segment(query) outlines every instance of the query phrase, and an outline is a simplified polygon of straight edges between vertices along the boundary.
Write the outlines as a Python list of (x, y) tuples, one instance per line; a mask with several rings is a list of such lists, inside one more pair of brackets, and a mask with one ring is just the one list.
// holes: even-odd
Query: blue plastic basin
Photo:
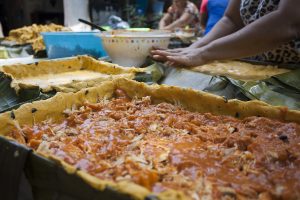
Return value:
[(101, 39), (98, 35), (100, 33), (92, 32), (44, 32), (40, 34), (42, 34), (43, 38), (46, 48), (48, 58), (60, 58), (81, 55), (89, 55), (97, 58), (102, 57), (107, 55), (103, 47)]

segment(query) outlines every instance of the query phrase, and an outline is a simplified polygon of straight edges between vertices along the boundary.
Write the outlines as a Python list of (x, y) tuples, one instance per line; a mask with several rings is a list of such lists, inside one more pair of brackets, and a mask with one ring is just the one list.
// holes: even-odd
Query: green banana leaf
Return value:
[(176, 68), (167, 66), (160, 63), (164, 71), (164, 75), (162, 79), (157, 83), (168, 85), (181, 87), (186, 88), (191, 88), (197, 90), (208, 92), (213, 94), (221, 96), (227, 99), (232, 99), (249, 100), (249, 98), (244, 95), (237, 86), (233, 85), (230, 81), (223, 77), (213, 76), (181, 68)]
[[(230, 99), (236, 98), (242, 100), (260, 100), (272, 105), (277, 106), (285, 106), (291, 109), (300, 110), (300, 68), (287, 73), (275, 76), (265, 80), (259, 81), (246, 81), (248, 82), (233, 79), (226, 77), (212, 77), (208, 84), (206, 78), (205, 80), (204, 78), (202, 84), (207, 84), (207, 85), (203, 90), (210, 93), (225, 97), (225, 98)], [(177, 85), (180, 86), (181, 82)], [(195, 80), (189, 80), (192, 82)]]
[(1, 73), (0, 76), (0, 111), (3, 110), (5, 110), (21, 102), (20, 101), (19, 99), (18, 99), (14, 89), (11, 89), (10, 86), (11, 81), (10, 77), (5, 76), (4, 73)]
[(9, 58), (8, 52), (7, 51), (5, 47), (0, 47), (0, 59), (5, 59)]
[(6, 75), (2, 72), (0, 72), (0, 113), (8, 111), (14, 109), (18, 108), (20, 106), (25, 103), (33, 102), (33, 101), (46, 99), (51, 97), (55, 94), (54, 93), (50, 93), (44, 94), (46, 93), (41, 93), (39, 88), (38, 87), (34, 87), (26, 89), (21, 89), (18, 94), (16, 93), (14, 89), (10, 87), (11, 81), (12, 81), (11, 77), (10, 77)]
[(147, 67), (145, 67), (146, 71), (145, 72), (141, 72), (136, 74), (134, 80), (141, 82), (144, 82), (149, 84), (156, 83), (162, 78), (164, 74), (164, 70), (162, 65), (160, 63), (154, 62), (154, 63)]
[(273, 79), (275, 79), (287, 85), (292, 86), (290, 87), (297, 89), (300, 93), (300, 69), (296, 69), (298, 70), (294, 70), (290, 72), (274, 76)]
[(230, 82), (240, 88), (240, 89), (248, 98), (253, 99), (257, 99), (268, 103), (272, 105), (279, 106), (286, 106), (291, 109), (300, 110), (300, 69), (298, 70), (294, 70), (290, 72), (272, 77), (268, 79), (261, 81), (250, 81), (246, 82), (227, 78)]
[(220, 96), (222, 96), (227, 99), (237, 99), (245, 101), (249, 100), (249, 98), (242, 93), (240, 89), (225, 78), (223, 77), (217, 77), (215, 76), (211, 78), (211, 80), (208, 85), (203, 91), (207, 92)]
[(33, 54), (34, 53), (32, 49), (31, 45), (20, 45), (14, 46), (4, 45), (0, 44), (0, 59), (15, 58), (27, 57)]

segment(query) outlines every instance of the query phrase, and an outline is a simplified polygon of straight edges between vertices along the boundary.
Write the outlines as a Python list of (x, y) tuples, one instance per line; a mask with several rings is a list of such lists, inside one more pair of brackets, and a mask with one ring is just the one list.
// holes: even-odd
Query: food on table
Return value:
[(129, 98), (123, 90), (115, 89), (115, 98), (108, 100), (102, 100), (97, 103), (85, 103), (82, 107), (64, 110), (65, 118), (59, 122), (54, 123), (51, 119), (29, 126), (23, 126), (10, 132), (9, 136), (41, 153), (50, 154), (94, 176), (104, 180), (133, 182), (147, 188), (154, 193), (159, 193), (168, 189), (172, 189), (183, 192), (189, 199), (200, 199), (205, 197), (211, 199), (300, 199), (300, 125), (295, 123), (287, 123), (263, 117), (250, 117), (239, 119), (227, 116), (220, 116), (209, 113), (200, 113), (188, 111), (178, 106), (167, 103), (154, 103), (149, 96), (141, 98)]
[(5, 40), (12, 41), (13, 41), (20, 45), (27, 44), (32, 44), (33, 49), (36, 51), (42, 50), (46, 49), (44, 44), (43, 39), (40, 33), (43, 32), (54, 32), (65, 31), (69, 31), (69, 29), (63, 26), (50, 23), (52, 24), (46, 25), (38, 25), (34, 24), (31, 26), (27, 26), (20, 28), (12, 30), (9, 32), (9, 36), (5, 38)]

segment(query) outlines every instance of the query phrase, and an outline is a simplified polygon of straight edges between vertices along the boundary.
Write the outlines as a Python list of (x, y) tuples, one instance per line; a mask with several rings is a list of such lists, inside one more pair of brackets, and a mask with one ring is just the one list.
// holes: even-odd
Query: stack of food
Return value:
[(16, 42), (16, 44), (21, 45), (28, 44), (32, 44), (32, 46), (35, 52), (46, 49), (44, 44), (43, 39), (40, 33), (43, 32), (54, 32), (65, 31), (69, 30), (69, 29), (63, 26), (50, 23), (52, 24), (46, 25), (38, 25), (34, 24), (31, 26), (27, 26), (17, 29), (12, 30), (9, 32), (9, 36), (4, 39), (6, 40)]

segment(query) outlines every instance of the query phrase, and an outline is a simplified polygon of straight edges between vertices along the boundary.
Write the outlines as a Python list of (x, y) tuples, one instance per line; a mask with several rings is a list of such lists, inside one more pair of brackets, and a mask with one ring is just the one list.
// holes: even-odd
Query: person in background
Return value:
[(217, 60), (237, 59), (242, 58), (251, 57), (256, 60), (277, 63), (287, 63), (300, 64), (300, 1), (290, 0), (230, 0), (228, 7), (223, 17), (206, 36), (196, 42), (189, 47), (185, 48), (169, 50), (161, 50), (155, 49), (151, 51), (152, 57), (157, 60), (168, 62), (172, 66), (199, 66)]
[(3, 35), (1, 20), (0, 22), (0, 38), (4, 37), (4, 33)]
[(201, 28), (206, 31), (204, 31), (204, 35), (206, 35), (223, 16), (227, 7), (228, 3), (229, 0), (203, 0), (200, 7), (200, 18)]
[(199, 26), (200, 24), (199, 11), (195, 5), (195, 4), (189, 1), (185, 0), (173, 0), (172, 5), (169, 7), (167, 12), (160, 21), (159, 25), (159, 29), (168, 30), (175, 30), (179, 28), (184, 28), (187, 26), (191, 27), (190, 28)]
[(163, 13), (167, 13), (168, 12), (168, 8), (172, 5), (172, 0), (164, 0), (164, 2)]

